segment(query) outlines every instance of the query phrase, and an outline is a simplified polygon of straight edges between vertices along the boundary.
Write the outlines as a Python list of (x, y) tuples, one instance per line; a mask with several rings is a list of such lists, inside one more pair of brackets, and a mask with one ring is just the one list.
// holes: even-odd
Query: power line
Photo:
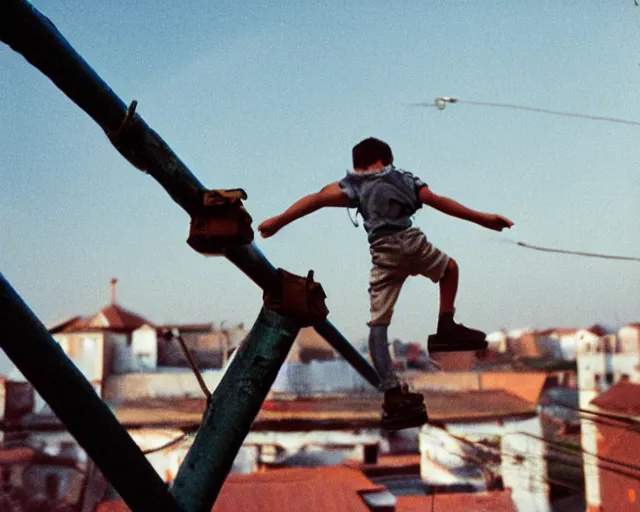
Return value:
[(191, 435), (190, 433), (184, 433), (176, 438), (155, 448), (144, 450), (142, 453), (146, 455), (154, 453), (160, 451), (178, 444), (185, 440), (185, 439)]
[[(505, 433), (504, 437), (507, 435), (522, 435), (536, 439), (548, 445), (566, 456), (579, 458), (581, 459), (584, 454), (597, 460), (593, 463), (589, 464), (603, 470), (608, 471), (640, 481), (640, 467), (621, 461), (589, 452), (580, 447), (576, 447), (576, 451), (571, 451), (567, 450), (567, 446), (562, 443), (539, 436), (525, 432), (517, 431)], [(578, 468), (583, 467), (583, 463), (571, 463), (551, 454), (546, 454), (540, 455), (522, 451), (521, 455), (523, 458), (530, 457), (541, 457), (550, 462), (554, 462)], [(477, 448), (486, 451), (492, 452), (502, 456), (502, 451), (498, 449), (490, 447), (478, 442), (471, 441), (465, 438), (451, 433), (443, 429), (449, 435), (463, 443)]]
[(633, 476), (637, 479), (640, 479), (640, 466), (628, 463), (587, 451), (579, 445), (573, 450), (563, 443), (525, 432), (517, 431), (519, 432), (510, 432), (504, 435), (521, 435), (542, 441), (559, 451), (563, 453), (574, 454), (577, 456), (576, 452), (596, 458), (597, 460), (616, 465), (638, 472), (639, 474)]
[[(580, 413), (578, 418), (583, 419), (588, 421), (626, 430), (636, 433), (640, 433), (640, 422), (631, 418), (622, 417), (610, 414), (577, 407), (562, 401), (554, 402), (542, 407), (558, 406)], [(598, 419), (591, 418), (586, 414), (596, 416)]]
[[(519, 460), (534, 457), (540, 459), (545, 457), (536, 454), (519, 452), (517, 453), (508, 453), (477, 442), (473, 442), (450, 433), (445, 430), (447, 434), (456, 439), (472, 446), (477, 450), (481, 451), (486, 456), (487, 453), (492, 454), (492, 458), (498, 458), (499, 460), (497, 464), (482, 459), (472, 454), (464, 455), (443, 448), (446, 452), (459, 458), (463, 461), (470, 463), (483, 471), (489, 473), (489, 477), (493, 480), (497, 478), (497, 475), (502, 475), (501, 461), (505, 456), (517, 463)], [(539, 473), (530, 473), (532, 478), (530, 483), (537, 484), (544, 483), (564, 487), (576, 492), (582, 492), (584, 489), (576, 487), (565, 482), (551, 478)], [(575, 468), (582, 468), (582, 464), (576, 464)]]
[(436, 97), (433, 103), (428, 103), (424, 102), (411, 104), (410, 106), (429, 107), (435, 107), (443, 111), (447, 103), (460, 103), (488, 107), (513, 109), (559, 116), (577, 118), (589, 120), (602, 121), (629, 125), (640, 126), (640, 121), (630, 120), (604, 116), (597, 116), (593, 115), (552, 110), (544, 108), (524, 106), (515, 104), (506, 103), (463, 100), (451, 97)]
[(524, 242), (505, 240), (506, 243), (511, 243), (526, 248), (539, 251), (555, 253), (566, 254), (598, 258), (640, 262), (640, 257), (636, 257), (612, 255), (568, 250), (542, 247), (529, 244)]

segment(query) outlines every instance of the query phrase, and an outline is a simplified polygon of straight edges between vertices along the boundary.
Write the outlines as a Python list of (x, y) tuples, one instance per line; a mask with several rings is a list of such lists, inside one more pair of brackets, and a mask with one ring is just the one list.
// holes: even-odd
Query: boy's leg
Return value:
[(440, 290), (440, 306), (437, 331), (437, 340), (430, 336), (428, 347), (430, 352), (439, 351), (472, 350), (482, 350), (487, 346), (485, 333), (477, 330), (468, 328), (454, 322), (455, 304), (455, 297), (457, 292), (459, 277), (459, 269), (455, 260), (449, 258), (444, 274), (439, 282)]
[(447, 255), (433, 246), (421, 231), (416, 230), (409, 241), (412, 245), (413, 256), (411, 264), (411, 273), (424, 275), (440, 286), (440, 303), (437, 334), (430, 336), (428, 346), (429, 352), (442, 351), (471, 350), (480, 350), (486, 348), (485, 334), (483, 332), (468, 328), (454, 322), (455, 304), (459, 279), (459, 269), (457, 263)]
[(458, 288), (459, 276), (458, 264), (451, 257), (449, 259), (443, 275), (439, 282), (439, 293), (440, 297), (439, 310), (439, 315), (446, 313), (453, 313), (455, 310), (455, 300)]
[(388, 335), (388, 327), (392, 318), (393, 310), (406, 277), (398, 273), (396, 269), (374, 264), (371, 270), (369, 291), (371, 319), (369, 323), (370, 328), (369, 339), (369, 350), (373, 364), (381, 379), (380, 390), (385, 391), (399, 385), (399, 381), (394, 370), (389, 348)]
[(386, 391), (399, 385), (399, 380), (393, 368), (392, 360), (390, 355), (387, 331), (389, 325), (371, 325), (368, 343), (369, 349), (373, 364), (379, 376), (381, 382), (379, 388), (382, 391)]
[(423, 425), (428, 419), (422, 395), (409, 392), (407, 386), (401, 384), (394, 370), (388, 344), (388, 327), (402, 286), (408, 275), (402, 268), (404, 255), (395, 237), (372, 245), (371, 251), (373, 264), (371, 270), (369, 291), (371, 310), (369, 349), (373, 364), (381, 379), (380, 390), (384, 392), (382, 427), (391, 430), (395, 430)]

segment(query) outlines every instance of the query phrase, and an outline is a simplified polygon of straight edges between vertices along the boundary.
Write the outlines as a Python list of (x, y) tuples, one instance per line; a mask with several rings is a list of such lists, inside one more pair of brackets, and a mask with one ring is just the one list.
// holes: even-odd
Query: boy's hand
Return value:
[(259, 230), (263, 238), (267, 238), (273, 235), (278, 232), (282, 228), (282, 224), (280, 220), (280, 216), (275, 216), (264, 221), (258, 226), (258, 230)]
[(514, 224), (511, 220), (503, 216), (496, 214), (485, 214), (479, 223), (482, 226), (492, 230), (501, 231), (506, 228), (511, 228)]

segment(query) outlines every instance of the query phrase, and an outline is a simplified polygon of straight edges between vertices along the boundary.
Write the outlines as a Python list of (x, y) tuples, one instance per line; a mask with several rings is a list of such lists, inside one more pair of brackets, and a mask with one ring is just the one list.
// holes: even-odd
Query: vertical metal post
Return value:
[(181, 507), (188, 512), (209, 512), (213, 505), (232, 466), (234, 460), (246, 436), (298, 333), (300, 326), (295, 320), (284, 317), (263, 307), (248, 336), (240, 347), (223, 378), (209, 400), (200, 429), (172, 485), (171, 492)]
[(4, 327), (0, 336), (0, 346), (43, 398), (132, 510), (180, 511), (179, 507), (167, 487), (131, 438), (77, 367), (72, 363), (39, 320), (0, 273), (0, 324)]

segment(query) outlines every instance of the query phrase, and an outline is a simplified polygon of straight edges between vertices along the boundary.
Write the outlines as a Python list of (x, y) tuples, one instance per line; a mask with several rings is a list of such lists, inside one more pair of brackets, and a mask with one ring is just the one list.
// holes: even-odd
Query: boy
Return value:
[(376, 138), (367, 138), (354, 146), (352, 152), (354, 171), (341, 180), (327, 185), (318, 192), (303, 197), (281, 214), (264, 221), (257, 227), (264, 238), (269, 237), (291, 222), (324, 207), (357, 207), (364, 220), (364, 226), (368, 235), (372, 265), (369, 288), (371, 313), (369, 343), (370, 355), (381, 380), (380, 389), (384, 394), (382, 425), (386, 428), (395, 429), (421, 425), (428, 421), (422, 395), (410, 392), (405, 384), (400, 383), (393, 369), (388, 346), (387, 331), (401, 287), (408, 276), (420, 274), (439, 284), (440, 298), (440, 309), (436, 336), (429, 336), (429, 351), (477, 350), (486, 348), (485, 334), (453, 322), (454, 305), (458, 284), (458, 267), (455, 261), (429, 243), (420, 229), (412, 226), (411, 216), (425, 204), (449, 215), (473, 222), (490, 229), (500, 231), (513, 225), (509, 219), (496, 214), (482, 213), (465, 207), (451, 199), (435, 194), (418, 178), (393, 166), (393, 154), (388, 144)]

